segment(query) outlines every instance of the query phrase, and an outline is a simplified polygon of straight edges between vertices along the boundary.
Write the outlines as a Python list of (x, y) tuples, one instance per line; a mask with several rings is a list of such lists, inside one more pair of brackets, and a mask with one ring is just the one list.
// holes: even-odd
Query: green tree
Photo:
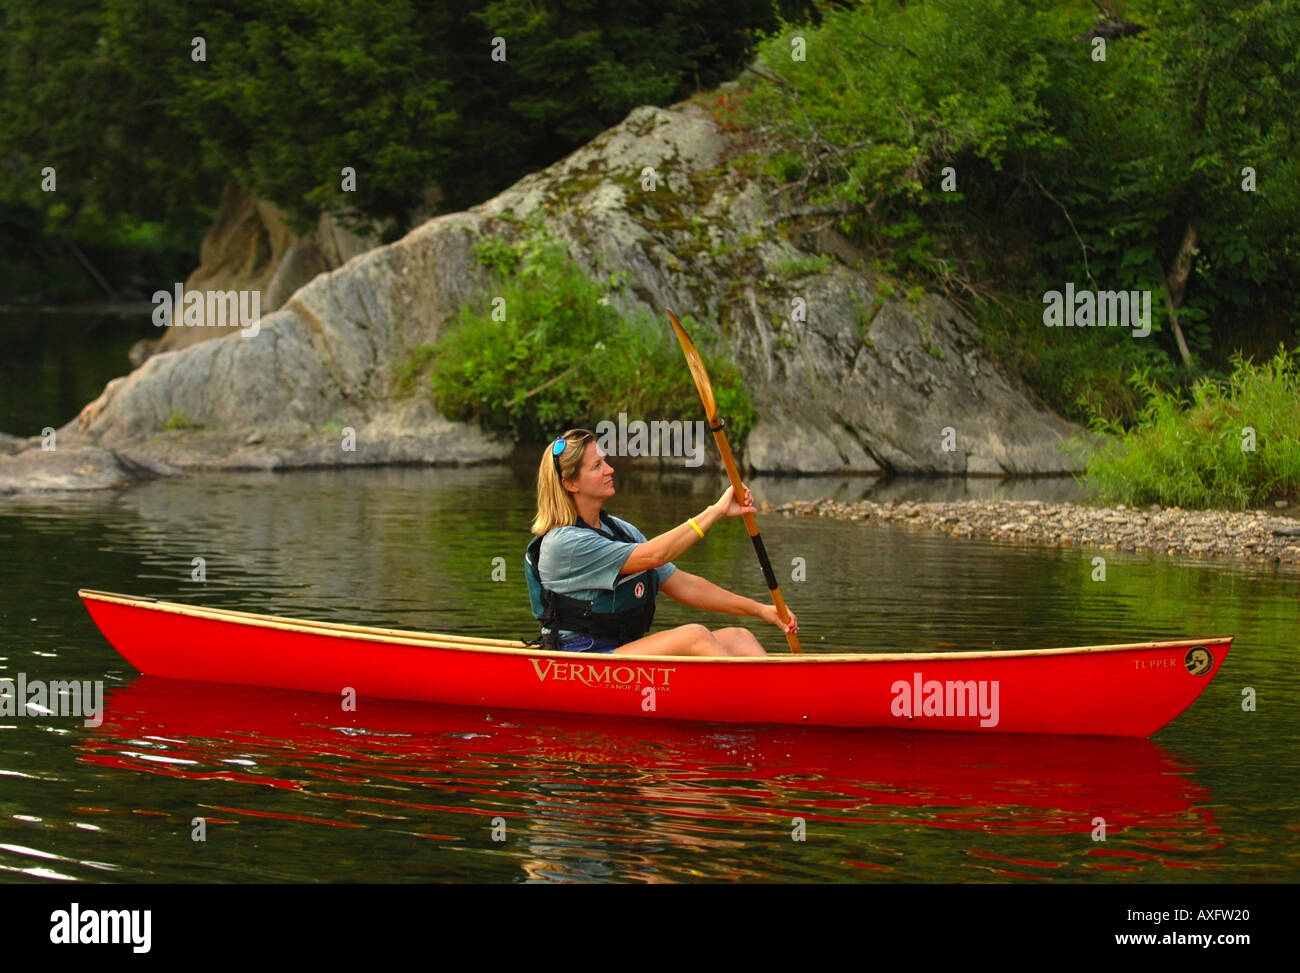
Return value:
[[(759, 81), (748, 99), (750, 125), (786, 148), (773, 160), (792, 210), (836, 215), (843, 229), (876, 254), (884, 270), (938, 283), (956, 298), (997, 297), (1019, 324), (1014, 343), (1065, 363), (1039, 387), (1088, 396), (1068, 372), (1101, 369), (1113, 377), (1154, 363), (1150, 347), (1102, 332), (1070, 333), (1073, 352), (1049, 347), (1040, 322), (1042, 293), (1067, 281), (1100, 290), (1152, 290), (1166, 373), (1170, 360), (1190, 366), (1197, 350), (1217, 365), (1243, 344), (1261, 352), (1280, 337), (1295, 341), (1300, 301), (1290, 282), (1300, 270), (1300, 186), (1294, 106), (1300, 102), (1300, 9), (1295, 0), (1133, 0), (1119, 17), (1094, 19), (1095, 9), (1003, 0), (935, 0), (921, 5), (867, 0), (852, 10), (829, 14), (819, 28), (788, 28), (760, 46)], [(790, 41), (796, 29), (806, 42), (806, 60), (792, 60)], [(1257, 173), (1257, 192), (1241, 191), (1247, 165)], [(1096, 34), (1106, 36), (1104, 61), (1097, 56)], [(1018, 352), (1018, 364), (1033, 367), (1032, 354)], [(957, 191), (943, 185), (947, 166)]]
[[(24, 202), (64, 230), (89, 206), (110, 217), (170, 219), (215, 204), (224, 180), (234, 178), (255, 197), (275, 202), (304, 224), (346, 202), (368, 220), (396, 219), (398, 229), (434, 186), (449, 209), (470, 205), (581, 144), (639, 104), (680, 98), (739, 69), (751, 42), (751, 28), (774, 25), (772, 9), (756, 0), (666, 0), (662, 3), (443, 0), (428, 5), (409, 0), (232, 0), (215, 8), (190, 0), (159, 4), (146, 0), (6, 0), (0, 44), (0, 94), (9, 109), (0, 118), (0, 162), (6, 171), (0, 202)], [(48, 164), (59, 170), (58, 194), (41, 193), (38, 173)], [(356, 193), (339, 191), (343, 166), (357, 169)], [(506, 40), (506, 61), (492, 60), (493, 37)], [(204, 39), (205, 60), (194, 59), (196, 36)]]

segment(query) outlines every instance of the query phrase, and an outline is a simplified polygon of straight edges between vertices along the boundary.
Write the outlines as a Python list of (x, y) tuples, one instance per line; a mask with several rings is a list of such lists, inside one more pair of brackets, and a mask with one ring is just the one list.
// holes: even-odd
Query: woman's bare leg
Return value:
[(767, 654), (752, 632), (744, 627), (730, 627), (717, 630), (712, 633), (714, 637), (727, 651), (730, 656), (763, 656)]
[(766, 654), (754, 635), (746, 628), (732, 627), (711, 632), (702, 624), (688, 624), (647, 636), (617, 648), (614, 653), (680, 656), (760, 656)]
[(731, 653), (701, 624), (688, 624), (653, 634), (623, 645), (614, 650), (614, 654), (639, 654), (681, 656), (726, 656)]

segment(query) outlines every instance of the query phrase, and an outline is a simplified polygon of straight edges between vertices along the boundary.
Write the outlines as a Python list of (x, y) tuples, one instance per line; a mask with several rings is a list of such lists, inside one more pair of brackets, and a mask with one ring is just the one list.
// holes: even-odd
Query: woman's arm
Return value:
[[(637, 573), (659, 567), (676, 559), (702, 537), (688, 521), (678, 526), (636, 546), (630, 553), (619, 573), (623, 575)], [(746, 487), (744, 504), (739, 503), (734, 497), (732, 487), (728, 486), (719, 500), (694, 518), (701, 531), (705, 532), (723, 517), (733, 517), (757, 511), (752, 505), (752, 495)]]
[(784, 632), (795, 633), (798, 629), (798, 620), (794, 613), (787, 608), (789, 619), (783, 623), (774, 605), (768, 605), (733, 593), (716, 585), (704, 578), (685, 572), (678, 568), (668, 579), (660, 584), (660, 589), (679, 602), (688, 606), (708, 610), (755, 617), (763, 621), (774, 625)]
[(665, 581), (660, 584), (660, 590), (679, 602), (690, 607), (738, 615), (760, 617), (765, 606), (753, 599), (741, 596), (720, 587), (702, 577), (685, 572), (679, 568)]

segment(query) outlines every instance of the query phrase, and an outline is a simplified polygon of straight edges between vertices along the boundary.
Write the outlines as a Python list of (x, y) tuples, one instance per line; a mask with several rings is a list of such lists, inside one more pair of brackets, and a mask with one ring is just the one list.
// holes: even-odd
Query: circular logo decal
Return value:
[(643, 597), (646, 589), (644, 582), (638, 582), (635, 587), (634, 592), (635, 597), (639, 599)]
[(1187, 652), (1185, 658), (1185, 667), (1190, 674), (1198, 676), (1207, 674), (1212, 667), (1213, 658), (1210, 652), (1204, 647), (1194, 647)]

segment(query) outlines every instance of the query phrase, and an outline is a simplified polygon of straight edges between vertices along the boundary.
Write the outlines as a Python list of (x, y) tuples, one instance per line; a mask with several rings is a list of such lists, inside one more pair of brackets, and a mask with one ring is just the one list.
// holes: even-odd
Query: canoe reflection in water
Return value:
[[(177, 790), (144, 789), (169, 805), (178, 835), (190, 829), (189, 807), (213, 829), (280, 823), (308, 853), (300, 880), (678, 881), (705, 880), (997, 880), (1011, 878), (1156, 880), (1189, 868), (1210, 868), (1203, 854), (1220, 846), (1207, 794), (1168, 751), (1144, 739), (961, 734), (638, 721), (363, 700), (355, 713), (326, 696), (142, 676), (110, 695), (102, 726), (88, 731), (78, 747), (85, 763), (172, 778)], [(350, 842), (364, 849), (381, 842), (391, 857), (380, 872), (335, 874), (335, 849)], [(234, 847), (228, 831), (207, 852)], [(245, 856), (252, 841), (233, 833)], [(802, 818), (808, 841), (793, 840)], [(1106, 840), (1093, 840), (1103, 818)]]

